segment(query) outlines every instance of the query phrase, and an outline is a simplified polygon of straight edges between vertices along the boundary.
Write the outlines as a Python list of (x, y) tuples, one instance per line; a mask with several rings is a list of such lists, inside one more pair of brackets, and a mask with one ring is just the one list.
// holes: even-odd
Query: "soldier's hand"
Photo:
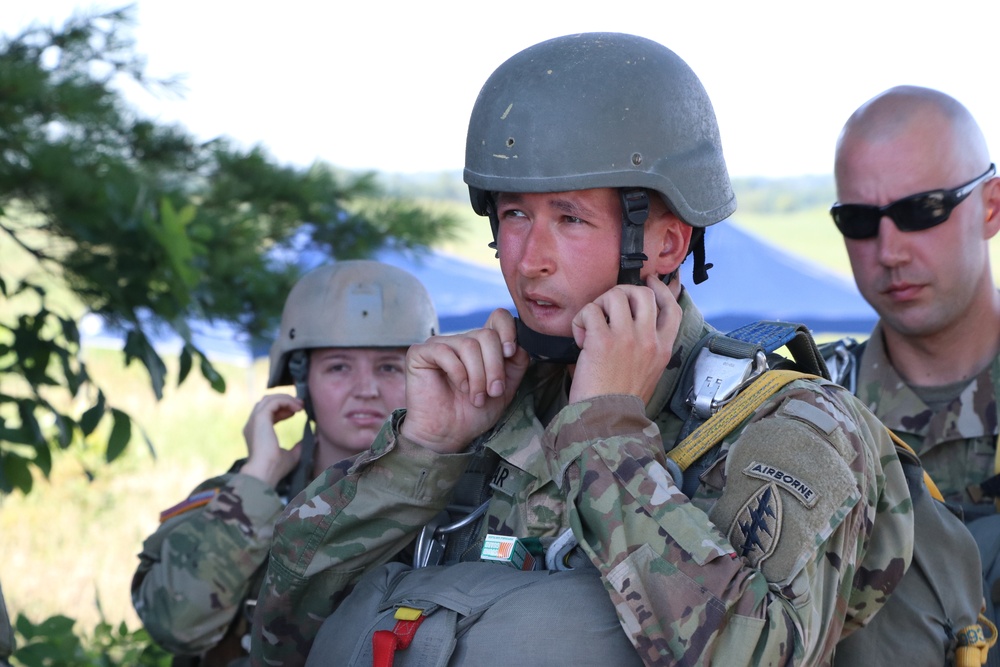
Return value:
[(273, 487), (296, 467), (301, 456), (301, 447), (298, 443), (291, 449), (283, 449), (280, 445), (274, 426), (279, 422), (289, 418), (304, 409), (303, 402), (297, 398), (286, 394), (271, 394), (264, 397), (255, 405), (243, 430), (248, 449), (248, 459), (239, 472), (258, 478)]
[(516, 344), (516, 332), (513, 317), (503, 308), (492, 313), (484, 328), (457, 335), (432, 337), (424, 343), (409, 347), (406, 363), (406, 396), (407, 414), (400, 430), (404, 436), (423, 446), (442, 453), (453, 453), (463, 450), (472, 439), (484, 432), (497, 421), (512, 399), (528, 366), (529, 355)]
[(668, 287), (654, 276), (649, 276), (645, 286), (617, 285), (586, 306), (575, 316), (572, 324), (574, 338), (581, 351), (576, 367), (570, 391), (570, 401), (574, 402), (600, 395), (613, 394), (628, 394), (635, 395), (648, 402), (670, 358), (683, 313)]

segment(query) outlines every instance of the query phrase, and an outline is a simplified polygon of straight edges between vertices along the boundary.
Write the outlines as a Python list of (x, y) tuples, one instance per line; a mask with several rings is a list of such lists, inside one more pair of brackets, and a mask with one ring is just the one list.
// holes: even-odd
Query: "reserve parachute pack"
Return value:
[[(960, 516), (961, 508), (950, 507), (937, 491), (913, 450), (890, 431), (909, 487), (914, 509), (914, 548), (911, 566), (883, 608), (867, 626), (839, 643), (834, 664), (845, 666), (869, 663), (873, 655), (885, 656), (886, 661), (906, 662), (907, 657), (913, 656), (912, 664), (920, 664), (927, 657), (913, 654), (921, 649), (914, 637), (934, 637), (946, 656), (946, 664), (958, 667), (1000, 666), (998, 651), (988, 651), (997, 642), (995, 615), (988, 588), (984, 588), (981, 562), (989, 562), (1000, 557), (1000, 523), (996, 523), (993, 538), (998, 547), (989, 556), (983, 551), (983, 539), (975, 535), (975, 521), (967, 527)], [(835, 381), (857, 395), (858, 368), (865, 344), (848, 338), (822, 345), (820, 349)]]

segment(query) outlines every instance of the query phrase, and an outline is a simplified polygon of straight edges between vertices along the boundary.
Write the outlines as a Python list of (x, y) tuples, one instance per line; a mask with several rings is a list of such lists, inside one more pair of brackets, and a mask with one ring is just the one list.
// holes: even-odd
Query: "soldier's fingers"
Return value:
[(630, 285), (619, 285), (605, 294), (605, 306), (612, 329), (622, 331), (626, 329), (635, 328), (642, 332), (655, 330), (657, 307), (653, 293), (647, 287)]
[(517, 352), (516, 331), (516, 326), (514, 318), (508, 310), (500, 308), (493, 311), (485, 324), (485, 328), (496, 331), (502, 346), (503, 355), (506, 359), (511, 357)]
[(671, 291), (668, 285), (659, 280), (654, 274), (647, 278), (647, 286), (651, 289), (654, 296), (657, 309), (656, 326), (658, 332), (672, 331), (675, 336), (683, 315), (683, 311)]

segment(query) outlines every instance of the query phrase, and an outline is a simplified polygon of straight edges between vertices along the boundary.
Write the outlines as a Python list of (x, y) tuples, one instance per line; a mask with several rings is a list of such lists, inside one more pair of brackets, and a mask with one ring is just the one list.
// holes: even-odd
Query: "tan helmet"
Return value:
[(279, 335), (271, 347), (268, 387), (291, 384), (293, 380), (288, 368), (289, 356), (296, 350), (333, 347), (406, 347), (423, 341), (438, 332), (439, 324), (433, 303), (425, 287), (412, 274), (393, 266), (370, 260), (350, 260), (322, 266), (306, 274), (295, 284), (285, 302)]

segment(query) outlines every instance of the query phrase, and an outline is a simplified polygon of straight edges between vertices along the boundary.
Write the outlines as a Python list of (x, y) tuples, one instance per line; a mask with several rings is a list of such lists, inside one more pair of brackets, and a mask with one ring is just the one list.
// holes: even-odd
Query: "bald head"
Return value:
[(896, 144), (918, 142), (922, 144), (928, 159), (949, 159), (957, 169), (968, 170), (970, 176), (982, 171), (989, 162), (989, 155), (984, 135), (968, 110), (957, 100), (937, 90), (914, 86), (898, 86), (885, 91), (866, 102), (851, 115), (843, 129), (837, 143), (835, 170), (839, 176), (843, 155), (859, 145), (892, 150)]

